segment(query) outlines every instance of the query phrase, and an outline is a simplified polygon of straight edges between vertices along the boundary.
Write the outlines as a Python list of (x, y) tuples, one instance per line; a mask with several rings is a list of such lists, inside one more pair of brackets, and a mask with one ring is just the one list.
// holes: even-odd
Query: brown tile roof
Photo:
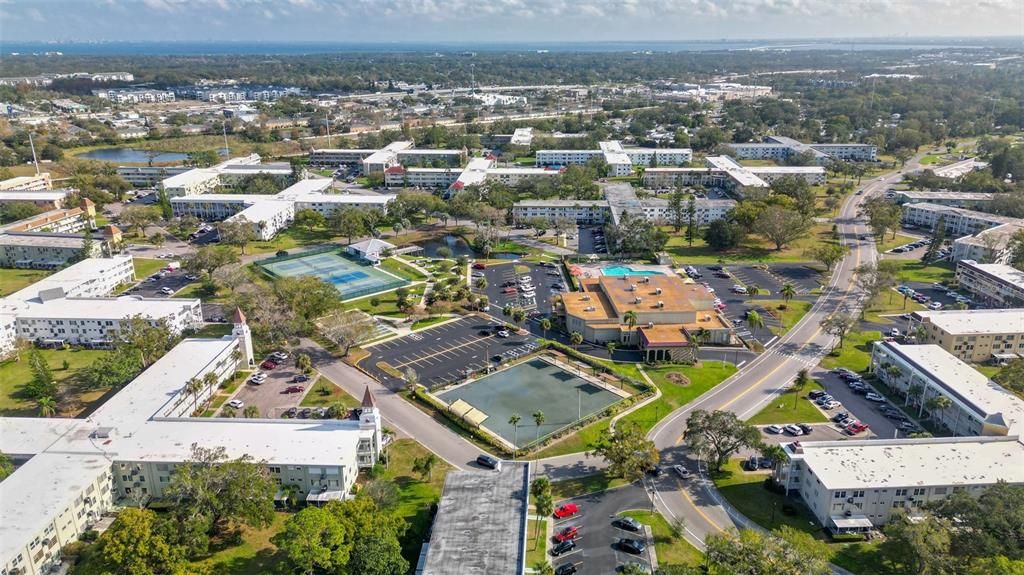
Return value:
[(691, 344), (690, 338), (686, 335), (682, 325), (678, 324), (666, 324), (664, 325), (656, 325), (652, 327), (639, 327), (638, 329), (643, 343), (643, 347), (679, 347)]

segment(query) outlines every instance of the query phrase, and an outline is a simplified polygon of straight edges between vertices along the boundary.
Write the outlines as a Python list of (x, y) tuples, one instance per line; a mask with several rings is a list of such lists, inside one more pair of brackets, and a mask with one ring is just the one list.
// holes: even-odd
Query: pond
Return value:
[[(433, 258), (437, 257), (437, 250), (444, 246), (451, 251), (451, 257), (466, 256), (472, 258), (477, 256), (472, 247), (463, 238), (453, 235), (448, 235), (438, 238), (414, 243), (423, 248), (423, 252), (416, 255), (421, 255)], [(491, 253), (489, 257), (493, 259), (505, 259), (512, 260), (521, 258), (524, 255), (513, 253)]]
[[(145, 164), (149, 163), (150, 159), (148, 155), (148, 151), (134, 148), (101, 148), (78, 154), (77, 157), (86, 159), (103, 161), (115, 163), (138, 163)], [(173, 152), (161, 152), (151, 160), (155, 163), (183, 162), (188, 158), (188, 154)]]

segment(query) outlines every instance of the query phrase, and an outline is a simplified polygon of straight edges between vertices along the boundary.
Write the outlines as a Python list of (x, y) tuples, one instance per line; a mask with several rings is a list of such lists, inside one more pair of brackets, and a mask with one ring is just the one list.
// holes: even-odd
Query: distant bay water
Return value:
[(502, 43), (347, 43), (323, 42), (294, 43), (278, 42), (140, 42), (48, 43), (0, 42), (0, 52), (6, 55), (13, 53), (27, 54), (58, 51), (68, 55), (200, 55), (204, 54), (225, 55), (296, 55), (363, 52), (371, 53), (392, 52), (396, 53), (519, 52), (682, 52), (760, 50), (820, 51), (829, 50), (844, 51), (931, 50), (949, 48), (981, 48), (991, 43), (975, 38), (957, 40), (945, 38), (932, 41), (922, 39), (906, 40), (859, 39), (847, 40), (783, 40), (773, 41), (757, 40), (617, 42), (559, 43), (532, 42)]

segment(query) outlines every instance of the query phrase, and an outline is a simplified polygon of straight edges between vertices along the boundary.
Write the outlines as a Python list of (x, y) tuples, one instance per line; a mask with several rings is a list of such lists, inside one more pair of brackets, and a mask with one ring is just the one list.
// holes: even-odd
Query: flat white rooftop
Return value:
[(909, 361), (913, 365), (926, 374), (956, 402), (976, 413), (985, 421), (1004, 424), (1013, 433), (1024, 429), (1024, 401), (970, 366), (937, 345), (904, 345), (893, 342), (876, 343), (876, 345), (895, 351), (895, 355)]
[(930, 199), (956, 199), (980, 201), (985, 201), (993, 199), (994, 195), (992, 193), (970, 192), (936, 191), (900, 191), (896, 193), (904, 198), (926, 201)]
[(24, 301), (36, 298), (40, 292), (59, 287), (67, 291), (84, 283), (106, 275), (116, 268), (132, 261), (132, 255), (120, 255), (110, 258), (92, 258), (84, 260), (44, 278), (4, 298), (10, 300)]
[(329, 178), (312, 178), (299, 181), (281, 191), (277, 196), (290, 196), (300, 194), (322, 192), (330, 188), (333, 183), (333, 179)]
[(962, 260), (958, 263), (958, 267), (962, 266), (968, 268), (977, 270), (998, 279), (1002, 282), (1020, 287), (1024, 286), (1024, 272), (1006, 264), (980, 264), (972, 260)]
[(87, 319), (97, 320), (106, 319), (116, 319), (139, 316), (151, 319), (157, 319), (178, 313), (182, 310), (200, 304), (200, 299), (170, 298), (144, 298), (137, 296), (123, 296), (107, 298), (59, 298), (37, 303), (28, 304), (17, 314), (20, 319), (68, 319), (72, 320)]
[(798, 442), (785, 445), (787, 452), (796, 458), (801, 458), (825, 488), (830, 490), (843, 489), (886, 488), (969, 485), (990, 485), (1002, 481), (1018, 484), (1024, 483), (1024, 444), (1015, 436), (1003, 437), (985, 437), (871, 440), (808, 442)]
[(2, 441), (3, 452), (9, 455), (31, 455), (41, 453), (66, 433), (80, 424), (82, 420), (58, 418), (4, 417), (0, 421), (0, 437)]
[(211, 168), (198, 168), (174, 175), (161, 181), (163, 187), (181, 187), (208, 181), (219, 177), (219, 171)]
[(299, 203), (325, 203), (348, 204), (386, 204), (394, 199), (395, 195), (342, 194), (330, 194), (315, 193), (294, 196), (294, 200)]
[(917, 311), (913, 315), (928, 322), (949, 333), (957, 335), (1006, 334), (1024, 333), (1024, 309), (995, 309), (991, 310), (960, 310), (938, 311)]
[(43, 201), (47, 201), (51, 202), (63, 199), (73, 191), (69, 189), (61, 189), (63, 190), (29, 191), (0, 191), (0, 202), (8, 202), (25, 201), (30, 202)]

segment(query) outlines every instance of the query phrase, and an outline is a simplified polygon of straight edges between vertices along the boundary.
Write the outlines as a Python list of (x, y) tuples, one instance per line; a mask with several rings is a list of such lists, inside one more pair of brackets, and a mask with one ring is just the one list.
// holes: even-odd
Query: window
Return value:
[(934, 494), (937, 495), (944, 495), (948, 492), (946, 487), (938, 487), (934, 489)]
[(908, 491), (907, 489), (897, 489), (895, 492), (895, 496), (898, 497), (906, 496)]
[(924, 488), (915, 488), (913, 492), (914, 497), (915, 496), (920, 496), (925, 495), (925, 494), (927, 490)]
[(836, 491), (834, 494), (834, 498), (839, 499), (845, 498), (847, 492), (845, 491)]

